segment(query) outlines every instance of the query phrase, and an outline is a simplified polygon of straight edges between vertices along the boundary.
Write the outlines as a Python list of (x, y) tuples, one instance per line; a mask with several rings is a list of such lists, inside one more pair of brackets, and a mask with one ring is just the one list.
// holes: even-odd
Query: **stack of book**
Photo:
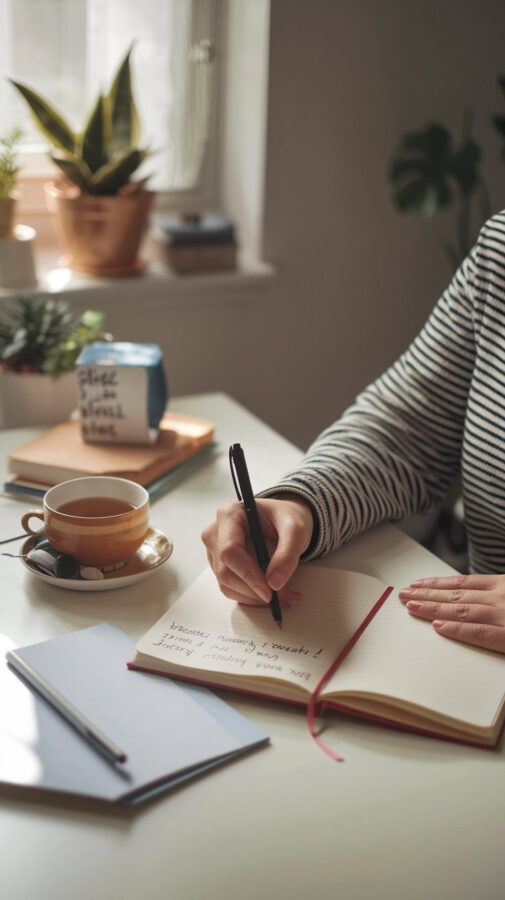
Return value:
[(71, 419), (46, 431), (14, 451), (8, 456), (8, 473), (3, 490), (10, 495), (22, 495), (34, 498), (42, 497), (48, 488), (63, 481), (90, 475), (102, 475), (126, 478), (145, 486), (152, 500), (164, 493), (195, 467), (217, 454), (217, 446), (214, 442), (214, 426), (209, 422), (169, 411), (162, 419), (158, 439), (154, 445), (91, 444), (83, 442), (78, 419)]
[(166, 264), (177, 274), (190, 274), (208, 272), (218, 272), (234, 270), (237, 264), (237, 242), (235, 225), (229, 217), (214, 215), (199, 215), (195, 214), (180, 218), (161, 216), (157, 217), (149, 233), (149, 247), (152, 258), (156, 261)]

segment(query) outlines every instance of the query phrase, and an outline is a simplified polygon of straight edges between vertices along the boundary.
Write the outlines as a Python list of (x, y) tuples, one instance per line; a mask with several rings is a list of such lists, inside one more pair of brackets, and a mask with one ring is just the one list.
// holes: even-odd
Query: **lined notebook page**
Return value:
[(441, 714), (481, 726), (492, 725), (505, 693), (505, 659), (503, 655), (477, 649), (442, 637), (435, 632), (430, 623), (411, 617), (398, 599), (398, 592), (393, 591), (326, 687), (324, 693), (328, 696), (333, 690), (373, 692), (418, 704)]
[(354, 633), (387, 586), (371, 576), (308, 565), (299, 568), (291, 582), (292, 588), (300, 591), (304, 597), (297, 606), (284, 610), (282, 630), (277, 627), (268, 608), (239, 605), (223, 596), (210, 569), (206, 570), (138, 643), (137, 652), (164, 660), (181, 667), (188, 676), (193, 669), (236, 675), (250, 679), (264, 677), (285, 680), (310, 692)]

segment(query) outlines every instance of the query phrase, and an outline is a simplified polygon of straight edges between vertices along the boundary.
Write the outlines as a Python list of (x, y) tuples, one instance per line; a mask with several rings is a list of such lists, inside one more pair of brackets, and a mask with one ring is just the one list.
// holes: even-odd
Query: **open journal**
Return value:
[(309, 564), (298, 569), (290, 585), (303, 594), (298, 606), (283, 611), (283, 630), (278, 629), (268, 608), (238, 605), (221, 594), (212, 572), (207, 569), (140, 640), (130, 667), (306, 705), (315, 688), (338, 658), (342, 660), (319, 696), (326, 705), (391, 724), (447, 738), (489, 746), (496, 745), (505, 719), (505, 656), (448, 640), (435, 632), (430, 623), (410, 617), (398, 599), (398, 591), (367, 575)]

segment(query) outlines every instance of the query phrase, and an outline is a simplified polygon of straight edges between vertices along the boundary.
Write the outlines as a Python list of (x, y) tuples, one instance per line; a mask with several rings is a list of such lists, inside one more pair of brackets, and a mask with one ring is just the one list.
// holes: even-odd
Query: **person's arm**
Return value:
[(311, 542), (302, 559), (310, 559), (325, 554), (375, 524), (425, 512), (442, 498), (460, 465), (462, 437), (469, 386), (474, 366), (476, 315), (474, 304), (474, 254), (478, 252), (478, 246), (462, 265), (438, 303), (422, 331), (396, 363), (362, 393), (342, 417), (319, 436), (298, 468), (273, 487), (261, 493), (262, 497), (279, 497), (285, 492), (304, 500), (314, 512), (316, 523)]
[(298, 563), (325, 554), (367, 528), (385, 520), (394, 520), (427, 510), (441, 498), (459, 467), (466, 403), (474, 365), (475, 337), (480, 312), (474, 298), (475, 256), (479, 251), (479, 244), (461, 266), (418, 337), (398, 361), (385, 374), (363, 392), (338, 421), (319, 436), (298, 468), (259, 496), (258, 509), (272, 554), (266, 576), (259, 568), (248, 549), (246, 521), (240, 503), (223, 506), (201, 536), (221, 589), (228, 597), (246, 603), (267, 602), (274, 588), (285, 604), (295, 599), (286, 586)]

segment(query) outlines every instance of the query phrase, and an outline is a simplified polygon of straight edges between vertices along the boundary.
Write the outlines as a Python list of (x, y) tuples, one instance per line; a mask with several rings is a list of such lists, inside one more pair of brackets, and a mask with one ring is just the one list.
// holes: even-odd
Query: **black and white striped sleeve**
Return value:
[(375, 524), (425, 512), (443, 496), (460, 465), (465, 413), (475, 354), (473, 294), (474, 258), (472, 253), (461, 266), (422, 330), (404, 354), (376, 381), (363, 391), (337, 422), (324, 431), (311, 446), (299, 468), (260, 496), (295, 494), (310, 502), (316, 522), (312, 544), (303, 559), (314, 558), (330, 551)]

